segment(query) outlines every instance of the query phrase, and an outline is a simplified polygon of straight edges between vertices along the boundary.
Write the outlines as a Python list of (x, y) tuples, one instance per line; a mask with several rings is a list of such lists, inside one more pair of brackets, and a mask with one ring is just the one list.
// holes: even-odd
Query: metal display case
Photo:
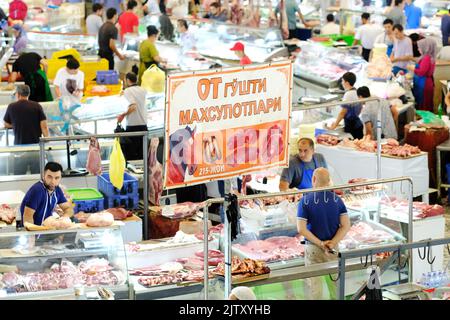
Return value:
[(344, 73), (350, 71), (356, 73), (360, 71), (367, 63), (362, 57), (352, 50), (344, 49), (340, 48), (326, 47), (318, 43), (308, 41), (300, 44), (302, 50), (295, 61), (294, 68), (294, 75), (298, 78), (325, 88), (331, 88), (339, 86), (338, 82)]
[(101, 286), (114, 291), (116, 299), (130, 298), (128, 282), (126, 254), (119, 225), (105, 228), (93, 228), (26, 232), (0, 232), (0, 263), (1, 267), (0, 286), (1, 299), (67, 299), (74, 298), (74, 287), (84, 286), (86, 292), (92, 291)]

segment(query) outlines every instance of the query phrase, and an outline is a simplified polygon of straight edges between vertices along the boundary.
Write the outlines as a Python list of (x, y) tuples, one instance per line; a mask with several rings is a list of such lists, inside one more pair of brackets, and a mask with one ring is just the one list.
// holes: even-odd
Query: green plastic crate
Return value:
[(103, 196), (97, 189), (93, 188), (76, 188), (72, 189), (67, 189), (67, 193), (71, 196), (74, 201), (90, 200), (103, 199)]

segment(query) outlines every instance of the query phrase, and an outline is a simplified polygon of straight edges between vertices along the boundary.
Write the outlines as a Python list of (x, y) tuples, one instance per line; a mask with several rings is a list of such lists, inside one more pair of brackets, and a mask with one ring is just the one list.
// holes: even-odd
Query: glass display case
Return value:
[(310, 41), (300, 43), (301, 50), (294, 64), (294, 75), (299, 78), (309, 81), (326, 88), (332, 88), (339, 85), (338, 81), (344, 73), (350, 71), (356, 73), (360, 71), (367, 63), (363, 58), (354, 51), (342, 48), (326, 47), (318, 43)]
[[(280, 30), (276, 28), (250, 28), (207, 20), (199, 20), (189, 19), (189, 32), (194, 35), (196, 42), (196, 47), (199, 54), (209, 57), (238, 62), (239, 60), (230, 49), (236, 41), (242, 42), (245, 46), (246, 53), (254, 63), (260, 63), (267, 62), (276, 57), (284, 57), (288, 56), (288, 51), (284, 44)], [(153, 16), (141, 20), (140, 35), (141, 39), (146, 37), (145, 25), (153, 24), (160, 28), (159, 21)], [(172, 19), (172, 23), (176, 26), (176, 21)], [(175, 39), (179, 35), (175, 33)]]
[(0, 299), (24, 299), (69, 298), (74, 296), (74, 287), (84, 287), (86, 292), (96, 290), (98, 286), (114, 291), (116, 299), (128, 298), (129, 294), (126, 254), (119, 225), (113, 227), (42, 231), (0, 232)]
[(28, 49), (41, 55), (50, 58), (53, 52), (73, 48), (80, 52), (83, 55), (97, 55), (97, 43), (96, 36), (79, 34), (59, 33), (35, 32), (28, 32), (27, 37), (29, 41), (27, 45)]

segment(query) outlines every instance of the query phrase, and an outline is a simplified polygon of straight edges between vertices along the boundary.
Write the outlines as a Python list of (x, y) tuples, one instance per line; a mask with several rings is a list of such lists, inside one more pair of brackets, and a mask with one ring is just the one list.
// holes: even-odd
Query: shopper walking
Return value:
[(86, 19), (86, 25), (87, 33), (91, 35), (98, 35), (100, 29), (103, 24), (103, 20), (102, 18), (104, 10), (103, 9), (103, 5), (99, 3), (94, 3), (93, 6), (93, 13), (90, 14)]
[[(305, 250), (305, 265), (308, 266), (318, 263), (323, 263), (336, 260), (336, 256), (330, 253), (330, 250), (337, 249), (339, 243), (345, 236), (350, 228), (350, 220), (348, 216), (346, 207), (341, 198), (331, 191), (320, 191), (305, 194), (302, 198), (298, 206), (297, 218), (298, 216), (297, 228), (300, 235), (304, 236), (306, 241)], [(316, 277), (306, 279), (307, 285), (309, 289), (307, 295), (309, 299), (317, 300), (324, 299), (322, 293), (322, 279)], [(314, 188), (329, 187), (331, 183), (330, 175), (326, 168), (317, 168), (313, 174), (312, 183)], [(336, 286), (327, 282), (331, 297), (336, 296)]]
[(134, 0), (129, 0), (127, 3), (127, 10), (120, 15), (118, 21), (118, 23), (120, 27), (120, 38), (123, 42), (123, 38), (126, 33), (130, 33), (137, 34), (138, 32), (139, 23), (139, 19), (135, 12), (137, 8), (138, 3)]
[(421, 55), (416, 65), (408, 65), (408, 69), (412, 72), (414, 72), (413, 87), (413, 92), (416, 102), (416, 107), (421, 110), (433, 111), (434, 82), (433, 78), (436, 62), (436, 53), (437, 47), (435, 39), (426, 38), (418, 41), (418, 49)]
[[(388, 100), (383, 99), (379, 101), (370, 101), (365, 103), (361, 113), (360, 117), (365, 126), (365, 135), (370, 137), (370, 139), (375, 140), (377, 139), (376, 125), (378, 118), (378, 113), (380, 110), (381, 134), (381, 138), (387, 138), (398, 139), (397, 127), (396, 124), (398, 121), (398, 112), (395, 105), (391, 105)], [(372, 97), (368, 87), (362, 86), (357, 89), (358, 98), (362, 99)]]
[(361, 16), (362, 25), (358, 28), (355, 36), (353, 45), (356, 45), (360, 41), (362, 48), (362, 57), (367, 61), (369, 61), (371, 51), (373, 48), (376, 39), (378, 35), (382, 33), (383, 31), (380, 26), (370, 23), (370, 13), (363, 13)]
[[(118, 116), (118, 122), (121, 123), (125, 118), (127, 119), (126, 132), (132, 132), (147, 131), (147, 119), (146, 96), (146, 90), (137, 85), (137, 76), (133, 73), (127, 73), (125, 78), (126, 86), (123, 94), (129, 104), (127, 111)], [(121, 146), (125, 148), (123, 149), (126, 161), (143, 159), (143, 152), (142, 137), (130, 137), (128, 144)]]
[[(8, 80), (9, 86), (13, 86), (19, 75), (22, 77), (26, 85), (30, 86), (30, 94), (29, 99), (33, 101), (39, 102), (52, 101), (53, 99), (48, 82), (46, 74), (47, 66), (48, 66), (46, 60), (42, 58), (39, 54), (32, 52), (27, 53), (22, 53), (19, 57), (13, 64), (12, 71)], [(43, 69), (40, 68), (42, 64)]]
[(319, 153), (315, 153), (314, 142), (311, 138), (300, 138), (298, 141), (298, 154), (290, 157), (288, 168), (283, 169), (280, 180), (279, 188), (282, 192), (292, 188), (303, 189), (308, 189), (312, 188), (312, 178), (314, 170), (320, 167), (327, 167), (327, 164), (322, 154)]
[[(35, 144), (39, 143), (40, 136), (48, 137), (49, 134), (46, 117), (42, 107), (39, 103), (29, 100), (30, 93), (30, 89), (28, 85), (19, 85), (16, 90), (16, 95), (17, 101), (8, 105), (4, 118), (4, 127), (13, 129), (14, 135), (14, 145)], [(28, 173), (28, 167), (30, 167), (30, 173), (35, 174), (40, 172), (39, 157), (38, 153), (28, 152), (16, 154), (14, 158), (14, 175), (20, 175)]]
[(18, 24), (17, 24), (12, 27), (13, 34), (15, 38), (14, 44), (13, 47), (14, 53), (19, 54), (23, 52), (26, 48), (28, 41), (25, 30), (24, 30), (22, 26)]
[[(284, 4), (287, 17), (287, 21), (289, 33), (289, 39), (294, 38), (298, 38), (297, 18), (296, 15), (298, 15), (301, 21), (305, 27), (310, 27), (310, 25), (304, 18), (301, 11), (299, 6), (295, 0), (284, 0)], [(277, 20), (277, 24), (281, 19), (281, 0), (275, 10)]]
[(393, 64), (393, 70), (394, 76), (400, 71), (407, 72), (407, 66), (409, 62), (414, 61), (413, 48), (412, 42), (410, 38), (405, 36), (402, 25), (396, 24), (393, 28), (395, 38), (394, 43), (393, 49), (390, 57)]
[(125, 58), (118, 50), (114, 41), (118, 39), (118, 31), (115, 25), (117, 18), (117, 10), (114, 8), (109, 8), (106, 13), (107, 17), (107, 21), (103, 24), (99, 31), (98, 38), (99, 52), (99, 56), (108, 60), (109, 66), (109, 70), (114, 70), (114, 54), (117, 55), (120, 60), (124, 60)]
[[(325, 127), (331, 130), (335, 130), (340, 123), (343, 118), (344, 120), (344, 131), (351, 134), (355, 139), (361, 139), (363, 136), (363, 125), (358, 115), (361, 113), (362, 108), (361, 104), (357, 103), (355, 104), (343, 104), (335, 122), (330, 126)], [(342, 101), (350, 101), (359, 100), (354, 86), (356, 82), (356, 76), (353, 72), (348, 72), (343, 75), (341, 81), (342, 85), (345, 91)]]
[(450, 42), (450, 7), (448, 13), (442, 16), (441, 21), (441, 25), (442, 41), (442, 45), (444, 46), (448, 46)]
[(406, 17), (404, 13), (404, 4), (403, 0), (395, 0), (394, 5), (394, 7), (386, 14), (387, 18), (389, 18), (394, 22), (394, 26), (396, 24), (401, 24), (399, 25), (405, 26), (406, 22)]
[(394, 41), (395, 39), (393, 31), (393, 21), (390, 19), (385, 19), (383, 22), (384, 32), (377, 36), (375, 40), (375, 44), (380, 43), (385, 44), (387, 47), (387, 56), (390, 57), (391, 53), (392, 53)]
[(422, 13), (422, 9), (419, 7), (415, 6), (414, 1), (415, 0), (406, 0), (405, 3), (404, 11), (406, 19), (406, 29), (415, 29), (420, 28), (421, 24)]
[(167, 60), (160, 57), (159, 53), (155, 45), (159, 35), (159, 31), (154, 25), (149, 25), (147, 28), (147, 39), (141, 42), (139, 49), (140, 61), (138, 78), (138, 82), (140, 85), (144, 71), (148, 69), (152, 64), (157, 64), (166, 63)]

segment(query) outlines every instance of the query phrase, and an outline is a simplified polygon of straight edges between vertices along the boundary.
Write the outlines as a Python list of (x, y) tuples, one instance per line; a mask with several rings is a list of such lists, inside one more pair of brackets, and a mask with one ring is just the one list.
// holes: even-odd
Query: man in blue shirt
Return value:
[[(345, 236), (350, 228), (350, 222), (345, 205), (341, 199), (334, 193), (330, 191), (319, 191), (305, 194), (299, 204), (297, 216), (298, 218), (297, 227), (300, 235), (304, 236), (306, 241), (305, 250), (305, 265), (308, 266), (312, 264), (328, 262), (337, 259), (329, 251), (337, 248), (339, 243)], [(319, 168), (314, 171), (312, 182), (314, 188), (329, 187), (331, 183), (329, 172), (326, 168)], [(309, 298), (314, 300), (323, 299), (322, 294), (322, 284), (320, 278), (315, 277), (307, 279), (307, 284), (309, 288)], [(327, 283), (330, 294), (333, 298), (336, 294), (336, 288), (334, 284)]]
[(73, 217), (73, 209), (71, 205), (64, 196), (63, 192), (59, 186), (62, 176), (62, 168), (60, 164), (53, 162), (48, 162), (44, 169), (42, 180), (36, 183), (29, 189), (24, 198), (20, 207), (23, 223), (31, 223), (37, 225), (42, 225), (45, 219), (51, 216), (57, 204), (63, 211), (63, 217)]
[(406, 0), (406, 2), (404, 10), (406, 18), (406, 29), (415, 29), (420, 28), (421, 24), (422, 11), (421, 8), (414, 5), (414, 0)]
[(450, 29), (450, 10), (449, 8), (449, 13), (442, 16), (441, 20), (441, 24), (442, 40), (443, 46), (447, 46), (449, 45)]

